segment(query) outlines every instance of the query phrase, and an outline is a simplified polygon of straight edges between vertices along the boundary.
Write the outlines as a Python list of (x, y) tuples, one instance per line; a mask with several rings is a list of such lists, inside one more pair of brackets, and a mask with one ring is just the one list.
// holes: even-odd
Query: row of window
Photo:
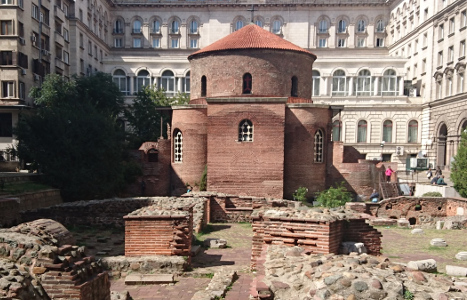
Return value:
[[(453, 45), (452, 45), (448, 47), (446, 64), (448, 65), (454, 62), (455, 54), (455, 49)], [(460, 40), (458, 51), (459, 55), (458, 56), (459, 60), (461, 60), (465, 58), (466, 52), (466, 40), (462, 40), (461, 42)], [(444, 62), (444, 58), (443, 51), (439, 51), (438, 53), (437, 64), (438, 67), (442, 67)]]
[[(368, 122), (365, 120), (360, 120), (357, 124), (357, 143), (367, 143), (368, 135)], [(407, 143), (418, 143), (418, 121), (414, 120), (410, 120), (408, 124), (407, 135)], [(391, 120), (385, 120), (383, 123), (383, 127), (381, 139), (383, 141), (386, 143), (392, 143), (393, 141), (393, 123)], [(332, 141), (341, 141), (342, 133), (342, 123), (338, 121), (334, 121), (332, 129)]]
[[(25, 83), (21, 82), (20, 81), (18, 85), (16, 81), (12, 81), (6, 80), (5, 81), (1, 81), (1, 98), (4, 99), (25, 99), (26, 92), (25, 87)], [(18, 86), (18, 90), (17, 91), (17, 86)]]
[[(238, 142), (253, 142), (254, 132), (254, 126), (251, 120), (245, 119), (239, 122), (238, 129)], [(314, 139), (314, 163), (320, 163), (324, 162), (324, 135), (323, 130), (319, 129), (315, 132)], [(183, 162), (183, 133), (178, 129), (174, 129), (173, 144), (174, 162), (180, 163)]]

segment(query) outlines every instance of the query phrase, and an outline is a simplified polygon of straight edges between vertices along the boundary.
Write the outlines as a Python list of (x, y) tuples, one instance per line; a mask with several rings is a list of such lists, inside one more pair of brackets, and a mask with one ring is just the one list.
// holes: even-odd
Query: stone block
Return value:
[(467, 252), (460, 252), (456, 254), (455, 257), (456, 259), (461, 260), (467, 260)]
[(410, 261), (408, 262), (407, 267), (414, 270), (417, 270), (425, 272), (436, 272), (437, 270), (437, 264), (435, 260), (433, 259), (425, 259), (427, 260)]
[(444, 239), (440, 238), (435, 238), (431, 240), (430, 243), (431, 246), (440, 247), (446, 247), (447, 245), (446, 241)]
[(444, 221), (437, 221), (436, 224), (436, 229), (439, 230), (443, 229), (444, 225)]
[(408, 220), (404, 218), (400, 218), (402, 219), (397, 220), (397, 223), (398, 227), (406, 228), (410, 228), (410, 224)]
[(446, 274), (450, 276), (463, 276), (461, 277), (467, 276), (467, 268), (458, 266), (446, 265)]
[(347, 242), (343, 242), (341, 243), (341, 247), (339, 252), (343, 254), (349, 254), (353, 252), (360, 254), (365, 253), (367, 253), (367, 249), (365, 247), (363, 243), (348, 241)]
[(423, 229), (417, 228), (416, 228), (412, 230), (411, 233), (412, 234), (424, 234), (424, 233)]
[(206, 239), (204, 243), (207, 246), (211, 248), (226, 248), (227, 246), (227, 241), (223, 239)]

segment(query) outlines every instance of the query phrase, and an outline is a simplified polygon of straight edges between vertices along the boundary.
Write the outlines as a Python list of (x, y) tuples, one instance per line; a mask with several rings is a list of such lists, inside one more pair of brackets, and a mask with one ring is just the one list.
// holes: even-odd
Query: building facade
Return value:
[[(10, 97), (9, 82), (13, 81), (18, 103), (27, 107), (33, 104), (26, 94), (30, 87), (39, 84), (32, 69), (33, 59), (45, 60), (32, 44), (30, 36), (41, 29), (34, 16), (34, 6), (49, 10), (53, 23), (49, 19), (50, 33), (40, 35), (49, 37), (51, 56), (50, 68), (43, 72), (57, 72), (66, 76), (73, 74), (86, 75), (96, 71), (103, 71), (111, 74), (125, 96), (127, 103), (131, 103), (134, 93), (146, 85), (156, 85), (165, 89), (169, 96), (181, 92), (190, 93), (196, 83), (190, 77), (189, 55), (241, 28), (251, 22), (317, 55), (311, 75), (312, 80), (311, 95), (314, 104), (332, 105), (334, 112), (331, 133), (332, 139), (354, 147), (369, 159), (397, 162), (405, 166), (407, 158), (425, 154), (433, 165), (449, 166), (458, 146), (461, 132), (467, 123), (465, 70), (466, 2), (461, 0), (424, 0), (300, 1), (207, 1), (91, 0), (63, 1), (45, 0), (2, 0), (0, 7), (0, 18), (2, 22), (1, 49), (26, 52), (29, 69), (16, 63), (9, 65), (2, 64), (2, 112), (11, 112), (11, 120), (1, 115), (2, 133), (5, 124), (16, 123), (18, 108), (11, 106), (14, 97)], [(69, 41), (65, 40), (65, 33), (56, 34), (61, 11), (64, 19), (62, 27), (68, 30)], [(14, 138), (10, 135), (0, 139), (2, 148), (12, 142)], [(24, 38), (26, 45), (21, 45), (20, 22), (24, 22)], [(24, 82), (24, 100), (19, 99), (21, 82)], [(10, 19), (14, 24), (12, 31), (7, 31)], [(65, 41), (60, 49), (60, 35)], [(27, 74), (21, 76), (21, 69), (25, 69)], [(63, 70), (57, 67), (63, 61)]]

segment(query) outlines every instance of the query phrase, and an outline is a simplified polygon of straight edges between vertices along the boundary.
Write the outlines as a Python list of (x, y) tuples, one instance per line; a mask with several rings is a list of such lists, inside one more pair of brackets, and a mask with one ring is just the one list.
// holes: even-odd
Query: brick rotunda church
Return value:
[[(172, 107), (172, 122), (168, 140), (160, 140), (156, 143), (144, 143), (141, 149), (148, 156), (152, 152), (158, 151), (159, 177), (156, 183), (159, 194), (178, 194), (186, 192), (186, 184), (193, 186), (199, 182), (207, 165), (207, 190), (231, 194), (283, 198), (291, 198), (294, 191), (301, 186), (309, 188), (310, 192), (326, 189), (327, 169), (333, 159), (328, 151), (330, 140), (332, 111), (328, 105), (312, 104), (312, 66), (317, 56), (255, 25), (251, 24), (188, 56), (191, 66), (191, 98), (189, 105)], [(170, 174), (170, 182), (166, 182), (163, 173)], [(168, 152), (170, 148), (171, 169), (168, 164)]]

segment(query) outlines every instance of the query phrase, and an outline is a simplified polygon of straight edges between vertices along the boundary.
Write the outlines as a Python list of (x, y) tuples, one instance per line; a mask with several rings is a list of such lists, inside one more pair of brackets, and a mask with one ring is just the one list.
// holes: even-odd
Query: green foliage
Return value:
[(341, 184), (337, 184), (335, 188), (331, 187), (328, 189), (317, 193), (316, 201), (322, 206), (326, 207), (331, 208), (342, 206), (347, 202), (351, 201), (351, 195), (344, 186), (344, 182), (339, 183)]
[(304, 187), (299, 187), (293, 194), (293, 200), (297, 201), (306, 202), (307, 200), (306, 193), (307, 195), (308, 189)]
[(202, 176), (200, 181), (199, 186), (200, 191), (206, 191), (207, 187), (207, 166), (205, 166)]
[(422, 197), (442, 197), (442, 194), (438, 192), (427, 192), (423, 194)]
[(461, 137), (461, 141), (456, 155), (455, 160), (452, 165), (451, 175), (450, 178), (453, 181), (455, 190), (463, 197), (466, 198), (467, 196), (467, 132), (465, 129)]
[(414, 297), (413, 293), (408, 290), (405, 290), (404, 295), (404, 299), (407, 300), (413, 300), (414, 298)]
[(76, 77), (69, 81), (57, 75), (47, 75), (41, 89), (35, 87), (30, 93), (36, 97), (37, 109), (31, 112), (23, 112), (15, 132), (19, 140), (18, 149), (19, 156), (24, 160), (29, 160), (38, 164), (40, 169), (46, 176), (47, 183), (61, 189), (62, 196), (67, 200), (99, 198), (113, 196), (124, 188), (126, 182), (132, 178), (131, 174), (135, 172), (132, 166), (126, 175), (123, 159), (124, 155), (124, 134), (118, 127), (116, 121), (123, 104), (120, 90), (112, 82), (110, 75), (98, 73), (89, 77)]

